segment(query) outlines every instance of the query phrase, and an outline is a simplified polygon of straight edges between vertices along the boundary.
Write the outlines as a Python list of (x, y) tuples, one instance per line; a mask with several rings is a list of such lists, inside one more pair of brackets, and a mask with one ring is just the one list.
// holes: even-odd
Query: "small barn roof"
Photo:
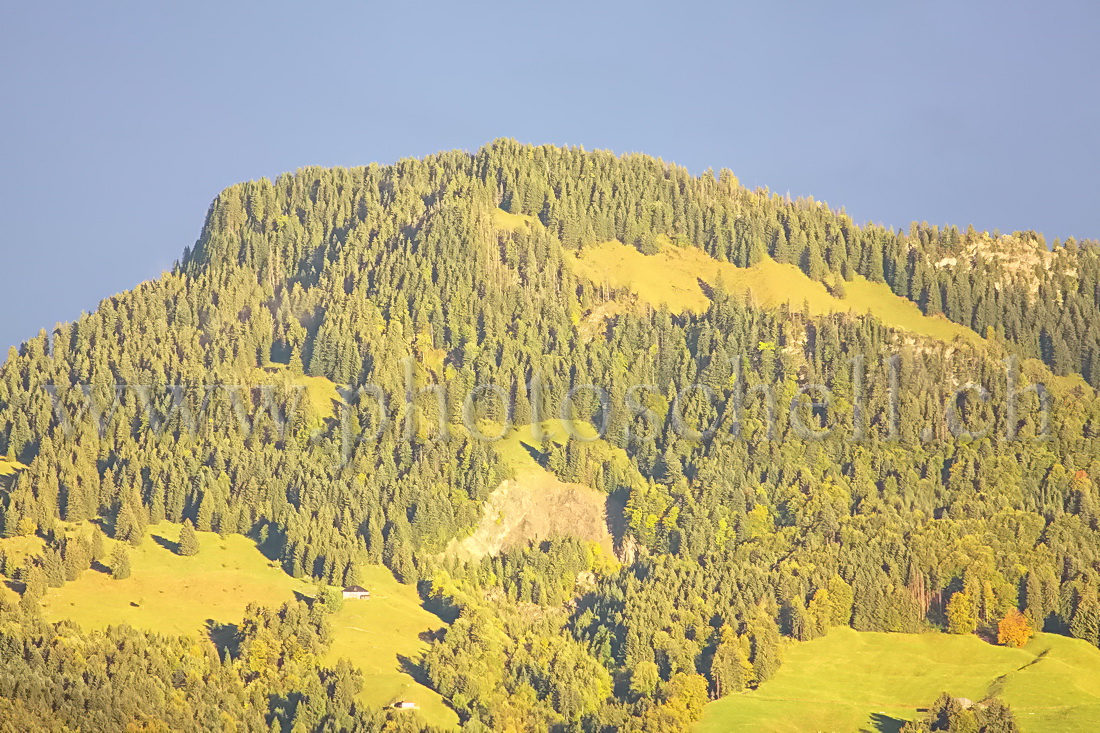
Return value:
[(361, 593), (370, 592), (364, 588), (358, 585), (351, 585), (343, 588), (343, 592), (357, 593)]

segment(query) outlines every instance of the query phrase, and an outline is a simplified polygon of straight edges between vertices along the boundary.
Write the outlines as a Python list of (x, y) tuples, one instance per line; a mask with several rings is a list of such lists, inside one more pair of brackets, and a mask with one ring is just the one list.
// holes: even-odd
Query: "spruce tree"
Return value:
[(180, 532), (178, 546), (178, 551), (181, 556), (192, 556), (198, 554), (199, 550), (199, 542), (197, 534), (189, 518), (185, 520)]
[(109, 560), (112, 579), (121, 580), (131, 577), (131, 568), (129, 555), (123, 544), (118, 544), (112, 554)]

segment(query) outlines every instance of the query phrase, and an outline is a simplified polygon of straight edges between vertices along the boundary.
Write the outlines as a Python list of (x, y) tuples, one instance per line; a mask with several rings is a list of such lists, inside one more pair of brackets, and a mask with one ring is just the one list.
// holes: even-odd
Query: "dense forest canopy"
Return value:
[[(354, 670), (314, 668), (294, 651), (324, 643), (323, 617), (312, 608), (254, 609), (237, 643), (223, 653), (118, 627), (99, 636), (38, 621), (37, 599), (104, 558), (65, 534), (72, 523), (93, 521), (112, 538), (139, 543), (149, 522), (187, 522), (197, 530), (246, 534), (273, 551), (288, 573), (337, 585), (354, 583), (363, 563), (383, 563), (452, 623), (420, 662), (424, 675), (472, 729), (672, 730), (689, 726), (707, 701), (764, 682), (782, 665), (783, 637), (808, 640), (838, 625), (878, 631), (992, 630), (1017, 610), (1027, 625), (1100, 643), (1100, 507), (1094, 482), (1100, 464), (1100, 251), (1095, 242), (1046, 242), (1034, 231), (1003, 235), (916, 223), (907, 231), (854, 223), (842, 210), (742, 187), (730, 171), (697, 175), (656, 158), (496, 141), (479, 150), (349, 169), (311, 169), (230, 187), (214, 200), (199, 238), (171, 273), (104, 301), (95, 312), (24, 343), (0, 368), (0, 453), (22, 467), (0, 480), (0, 529), (6, 538), (35, 535), (45, 539), (44, 553), (0, 566), (23, 596), (0, 625), (0, 705), (69, 726), (77, 709), (97, 711), (107, 726), (137, 716), (135, 698), (165, 693), (114, 690), (87, 677), (75, 692), (45, 681), (111, 663), (181, 692), (187, 703), (144, 709), (151, 721), (232, 720), (244, 730), (386, 726), (386, 715), (354, 707)], [(579, 276), (569, 258), (612, 239), (646, 254), (692, 246), (744, 269), (769, 259), (794, 266), (840, 299), (855, 278), (884, 284), (924, 312), (974, 330), (980, 339), (945, 341), (909, 333), (869, 313), (813, 314), (797, 302), (765, 308), (749, 293), (710, 284), (702, 313), (650, 307), (633, 293)], [(598, 442), (530, 436), (530, 450), (555, 476), (603, 491), (621, 514), (613, 561), (568, 535), (461, 562), (447, 547), (473, 530), (488, 497), (512, 470), (485, 439), (501, 425), (542, 425), (561, 416), (602, 428)], [(341, 389), (330, 405), (292, 387), (306, 378), (329, 380)], [(266, 634), (280, 650), (259, 657), (254, 637)]]

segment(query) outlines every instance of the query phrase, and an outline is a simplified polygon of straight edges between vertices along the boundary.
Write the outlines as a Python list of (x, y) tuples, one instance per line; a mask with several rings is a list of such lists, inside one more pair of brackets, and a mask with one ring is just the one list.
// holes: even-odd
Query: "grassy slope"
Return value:
[[(180, 527), (169, 522), (149, 527), (151, 539), (130, 550), (132, 577), (117, 582), (101, 572), (86, 572), (78, 580), (49, 591), (43, 604), (47, 620), (71, 619), (88, 628), (99, 628), (120, 623), (172, 634), (204, 633), (207, 620), (225, 624), (238, 623), (250, 601), (274, 606), (294, 598), (294, 591), (311, 594), (313, 587), (291, 577), (263, 556), (248, 538), (236, 534), (222, 538), (216, 534), (200, 532), (200, 553), (192, 557), (179, 556), (160, 543), (176, 543)], [(108, 556), (114, 543), (108, 539)]]
[(845, 284), (845, 298), (836, 302), (842, 307), (846, 305), (849, 311), (859, 314), (870, 312), (888, 325), (948, 342), (957, 338), (977, 344), (983, 340), (977, 333), (944, 317), (931, 317), (924, 315), (916, 304), (895, 294), (885, 283), (873, 283), (857, 275), (854, 280)]
[(845, 629), (832, 629), (827, 637), (789, 647), (780, 671), (760, 689), (724, 698), (707, 706), (702, 720), (696, 727), (697, 733), (715, 733), (719, 731), (896, 730), (901, 721), (918, 717), (917, 708), (926, 708), (943, 691), (978, 701), (991, 692), (1000, 693), (1013, 708), (1023, 731), (1094, 731), (1100, 718), (1100, 651), (1082, 641), (1041, 633), (1023, 650), (992, 646), (974, 636), (958, 636), (934, 633), (914, 634), (863, 633)]
[[(200, 554), (183, 558), (164, 546), (178, 540), (179, 526), (165, 523), (150, 527), (151, 539), (130, 551), (133, 572), (131, 578), (117, 582), (101, 572), (87, 571), (76, 581), (48, 592), (43, 605), (47, 620), (72, 619), (86, 628), (102, 628), (110, 624), (126, 623), (138, 628), (173, 634), (207, 634), (208, 623), (236, 624), (250, 601), (274, 607), (299, 595), (313, 597), (317, 587), (311, 582), (292, 578), (262, 555), (251, 540), (234, 534), (223, 538), (213, 533), (200, 533)], [(334, 636), (329, 658), (346, 657), (365, 673), (363, 701), (380, 707), (402, 697), (420, 703), (425, 719), (437, 725), (456, 726), (457, 717), (434, 691), (417, 683), (403, 668), (398, 655), (415, 660), (425, 645), (419, 634), (442, 627), (442, 621), (422, 608), (414, 588), (399, 584), (386, 569), (374, 566), (363, 569), (363, 585), (373, 592), (370, 600), (345, 602), (343, 609), (331, 618)], [(108, 554), (114, 541), (107, 540)]]
[(361, 696), (364, 701), (375, 706), (387, 705), (399, 699), (411, 700), (420, 705), (421, 713), (429, 723), (453, 727), (458, 725), (458, 718), (437, 693), (415, 681), (405, 670), (402, 660), (416, 661), (427, 646), (420, 634), (441, 628), (444, 624), (440, 619), (422, 608), (414, 588), (397, 582), (387, 568), (371, 565), (361, 571), (362, 585), (371, 590), (371, 598), (367, 600), (348, 600), (333, 618), (334, 639), (329, 654), (330, 663), (341, 657), (347, 658), (364, 672), (364, 690)]
[(511, 231), (524, 230), (531, 226), (535, 225), (537, 220), (534, 216), (522, 214), (513, 214), (498, 208), (492, 210), (492, 222), (495, 227)]
[(0, 476), (12, 475), (18, 471), (26, 468), (26, 466), (10, 458), (0, 455)]
[[(493, 449), (509, 468), (513, 477), (518, 481), (539, 481), (544, 479), (557, 480), (555, 476), (537, 462), (529, 449), (539, 450), (540, 446), (533, 425), (512, 426), (498, 439), (491, 442)], [(625, 451), (597, 437), (597, 428), (586, 420), (564, 420), (553, 418), (540, 423), (541, 431), (557, 446), (565, 445), (571, 434), (586, 443), (594, 458), (615, 464), (628, 473), (634, 471), (637, 479), (641, 480)], [(494, 437), (501, 434), (502, 428), (500, 423), (489, 420), (479, 420), (477, 429), (485, 436)], [(451, 431), (466, 431), (465, 427), (460, 424), (451, 424)]]
[(7, 554), (9, 559), (13, 561), (16, 566), (22, 565), (26, 557), (40, 555), (45, 545), (45, 541), (36, 535), (29, 536), (17, 536), (0, 540), (0, 544)]
[(337, 385), (325, 377), (303, 376), (295, 380), (295, 384), (304, 384), (306, 389), (306, 395), (313, 407), (315, 414), (322, 418), (327, 418), (335, 416), (335, 405), (343, 401), (337, 390)]
[(338, 385), (322, 376), (293, 375), (283, 363), (270, 362), (262, 368), (253, 369), (251, 375), (258, 384), (277, 384), (289, 386), (304, 386), (302, 399), (308, 402), (317, 418), (324, 419), (335, 416), (336, 405), (344, 401), (338, 390)]
[[(491, 444), (499, 456), (513, 471), (517, 478), (536, 478), (550, 473), (533, 458), (526, 445), (536, 449), (540, 447), (532, 425), (525, 425), (512, 428), (499, 440)], [(584, 440), (590, 440), (596, 436), (596, 428), (587, 422), (575, 420), (568, 421), (568, 425), (559, 419), (552, 419), (541, 422), (540, 426), (545, 435), (558, 446), (563, 445), (570, 436), (569, 430)], [(592, 449), (602, 451), (608, 459), (629, 462), (624, 450), (616, 449), (600, 438), (589, 443)], [(499, 425), (487, 425), (482, 428), (486, 435), (494, 435), (499, 433)]]
[(821, 283), (811, 280), (797, 267), (767, 259), (750, 268), (741, 268), (714, 259), (698, 248), (665, 244), (657, 254), (646, 256), (633, 247), (612, 241), (585, 248), (576, 255), (566, 254), (576, 273), (588, 279), (631, 290), (641, 300), (653, 306), (665, 305), (674, 312), (705, 310), (710, 302), (699, 280), (713, 287), (720, 279), (727, 292), (743, 295), (751, 291), (754, 300), (765, 305), (788, 303), (797, 308), (808, 305), (811, 313), (849, 312), (863, 314), (869, 311), (889, 325), (949, 342), (957, 336), (975, 343), (982, 339), (973, 331), (945, 319), (925, 316), (914, 303), (895, 295), (884, 283), (873, 283), (859, 276), (845, 286), (845, 299), (834, 298)]

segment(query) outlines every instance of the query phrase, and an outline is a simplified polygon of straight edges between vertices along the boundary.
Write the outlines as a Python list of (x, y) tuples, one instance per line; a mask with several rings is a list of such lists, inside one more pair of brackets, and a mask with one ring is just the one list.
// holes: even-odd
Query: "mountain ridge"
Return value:
[[(1100, 400), (1096, 396), (1100, 263), (1095, 245), (1070, 242), (1024, 269), (986, 253), (980, 234), (916, 225), (907, 233), (854, 223), (824, 206), (743, 189), (730, 172), (697, 176), (658, 159), (497, 141), (481, 149), (353, 169), (313, 169), (227, 188), (211, 205), (199, 239), (170, 273), (104, 301), (96, 311), (27, 342), (0, 367), (0, 456), (0, 569), (21, 598), (5, 633), (19, 640), (53, 590), (89, 572), (128, 575), (125, 552), (163, 522), (251, 539), (284, 574), (320, 584), (316, 597), (248, 610), (228, 646), (223, 635), (207, 640), (204, 676), (225, 680), (223, 698), (208, 688), (188, 703), (247, 728), (345, 726), (355, 718), (396, 719), (357, 698), (354, 665), (325, 665), (329, 591), (387, 571), (446, 622), (399, 671), (432, 688), (473, 729), (677, 730), (694, 724), (709, 699), (768, 685), (789, 646), (849, 626), (859, 632), (978, 632), (997, 639), (998, 625), (1018, 611), (1030, 628), (1100, 643)], [(616, 562), (570, 533), (568, 517), (462, 559), (447, 550), (484, 528), (495, 490), (515, 478), (517, 459), (555, 485), (579, 485), (614, 508)], [(33, 621), (28, 644), (47, 645), (56, 633), (101, 638)], [(74, 714), (53, 692), (33, 702), (61, 716)], [(39, 671), (12, 657), (10, 679), (38, 680)], [(601, 541), (599, 502), (592, 502), (587, 537)], [(964, 339), (918, 334), (941, 324)], [(171, 673), (156, 671), (148, 684), (172, 686)], [(131, 630), (134, 648), (162, 643)], [(869, 301), (884, 317), (841, 305)], [(105, 534), (120, 553), (95, 553)], [(970, 258), (939, 266), (948, 252)]]

